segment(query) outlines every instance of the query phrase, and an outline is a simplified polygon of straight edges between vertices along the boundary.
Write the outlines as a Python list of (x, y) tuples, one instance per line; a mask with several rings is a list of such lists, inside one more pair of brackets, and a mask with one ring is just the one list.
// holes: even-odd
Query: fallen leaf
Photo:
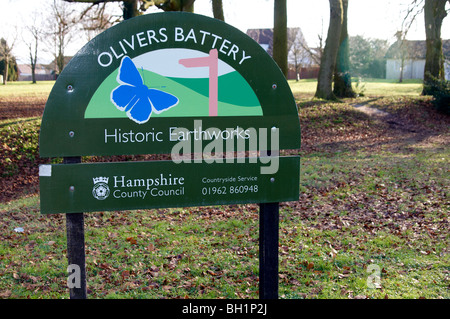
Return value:
[(335, 258), (337, 256), (338, 252), (336, 249), (334, 249), (330, 244), (330, 250), (331, 248), (330, 254), (331, 258)]
[(297, 280), (295, 279), (291, 279), (290, 281), (293, 285), (300, 286), (301, 286), (301, 283)]
[(153, 265), (150, 267), (150, 271), (154, 272), (158, 272), (159, 271), (159, 267)]
[(159, 284), (155, 282), (149, 282), (148, 287), (152, 289), (156, 289), (159, 288)]
[(129, 244), (137, 244), (137, 240), (136, 239), (132, 237), (129, 237), (125, 239), (129, 242), (131, 243)]
[(380, 283), (374, 282), (376, 283), (373, 283), (374, 288), (378, 289), (382, 289), (382, 287)]

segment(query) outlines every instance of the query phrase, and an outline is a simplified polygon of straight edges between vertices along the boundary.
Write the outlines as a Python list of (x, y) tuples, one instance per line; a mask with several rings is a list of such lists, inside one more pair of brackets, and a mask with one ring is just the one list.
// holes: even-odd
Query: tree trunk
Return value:
[(182, 7), (181, 11), (189, 12), (193, 13), (194, 11), (194, 1), (196, 0), (182, 0), (181, 3), (182, 3)]
[(425, 20), (426, 42), (427, 49), (426, 52), (426, 58), (424, 72), (424, 87), (422, 93), (424, 95), (429, 95), (428, 84), (432, 83), (434, 79), (441, 80), (445, 80), (444, 60), (441, 33), (442, 20), (445, 18), (447, 14), (445, 9), (445, 5), (448, 0), (425, 0), (424, 11)]
[(324, 50), (322, 55), (317, 86), (315, 97), (324, 99), (333, 100), (337, 97), (333, 94), (332, 87), (332, 79), (336, 63), (336, 59), (338, 51), (343, 20), (343, 7), (342, 0), (329, 0), (330, 4), (330, 20), (326, 42)]
[(224, 21), (223, 3), (222, 0), (212, 0), (212, 6), (213, 14), (214, 18)]
[(36, 84), (36, 80), (35, 69), (35, 65), (33, 65), (31, 66), (32, 76), (32, 84)]
[(4, 68), (3, 81), (3, 85), (5, 85), (7, 84), (7, 80), (9, 69), (9, 58), (8, 53), (4, 58), (4, 66), (5, 64)]
[(58, 56), (56, 58), (56, 62), (59, 75), (63, 70), (65, 66), (65, 61), (64, 54), (60, 49)]
[(124, 6), (123, 9), (123, 19), (126, 20), (135, 17), (139, 15), (138, 4), (138, 0), (127, 0), (122, 2)]
[(287, 79), (288, 73), (288, 64), (287, 60), (288, 50), (287, 27), (287, 0), (274, 0), (274, 21), (273, 44), (273, 58)]
[(36, 75), (35, 73), (37, 61), (38, 45), (38, 37), (39, 39), (38, 33), (36, 29), (35, 29), (31, 32), (33, 32), (34, 44), (35, 44), (34, 49), (34, 57), (33, 54), (32, 47), (32, 43), (29, 44), (30, 58), (30, 63), (32, 78), (32, 83), (35, 84), (36, 84)]
[(333, 92), (336, 97), (345, 98), (347, 97), (352, 98), (356, 96), (356, 95), (352, 88), (350, 71), (349, 50), (349, 39), (347, 27), (347, 18), (348, 0), (343, 0), (343, 21), (340, 38), (340, 43), (336, 60), (336, 65), (334, 75), (334, 88)]
[(399, 83), (403, 83), (404, 68), (405, 60), (405, 55), (406, 54), (402, 53), (401, 60), (400, 75), (399, 79)]

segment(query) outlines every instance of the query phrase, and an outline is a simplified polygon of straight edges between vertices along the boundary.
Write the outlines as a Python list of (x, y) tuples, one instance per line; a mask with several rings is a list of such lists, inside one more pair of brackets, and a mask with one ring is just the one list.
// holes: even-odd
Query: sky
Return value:
[[(349, 0), (348, 29), (350, 36), (360, 35), (366, 38), (375, 38), (387, 40), (391, 43), (395, 41), (394, 34), (400, 29), (402, 20), (409, 4), (413, 0)], [(0, 0), (0, 12), (2, 12), (2, 26), (0, 30), (0, 36), (12, 41), (14, 33), (19, 34), (13, 51), (20, 63), (28, 63), (28, 56), (27, 49), (23, 42), (23, 37), (26, 33), (23, 28), (32, 18), (33, 12), (41, 10), (47, 6), (52, 0)], [(329, 0), (287, 0), (288, 12), (288, 27), (300, 27), (309, 46), (313, 47), (318, 46), (318, 38), (321, 34), (326, 39), (329, 16)], [(223, 0), (223, 4), (225, 16), (225, 21), (244, 32), (251, 28), (273, 28), (273, 0)], [(408, 40), (425, 40), (423, 13), (416, 18), (407, 36)], [(211, 0), (195, 0), (194, 12), (212, 17)], [(441, 30), (443, 39), (450, 39), (450, 17), (446, 17)], [(68, 55), (74, 55), (86, 41), (74, 41), (74, 45), (69, 49)], [(40, 63), (49, 63), (49, 54), (42, 53)], [(119, 3), (107, 4), (120, 15)], [(86, 5), (66, 3), (81, 8)]]

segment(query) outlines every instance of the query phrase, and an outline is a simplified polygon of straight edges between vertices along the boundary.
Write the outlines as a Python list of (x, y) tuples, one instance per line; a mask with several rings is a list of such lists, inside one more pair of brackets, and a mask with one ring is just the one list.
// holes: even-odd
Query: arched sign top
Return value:
[(190, 132), (203, 132), (210, 127), (232, 135), (237, 139), (249, 128), (279, 129), (279, 149), (294, 149), (300, 147), (300, 129), (296, 104), (286, 80), (277, 65), (261, 46), (239, 30), (219, 20), (184, 12), (166, 12), (145, 15), (127, 20), (107, 30), (85, 45), (72, 59), (58, 78), (47, 101), (41, 126), (40, 153), (42, 157), (168, 153), (179, 139), (175, 132), (177, 128), (184, 128)]

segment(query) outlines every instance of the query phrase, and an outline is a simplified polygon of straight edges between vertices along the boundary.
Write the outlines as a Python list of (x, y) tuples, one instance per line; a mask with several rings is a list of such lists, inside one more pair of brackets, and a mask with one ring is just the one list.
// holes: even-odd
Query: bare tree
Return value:
[(320, 65), (320, 63), (323, 53), (324, 48), (323, 47), (323, 37), (322, 33), (318, 34), (319, 46), (316, 48), (311, 48), (305, 43), (307, 42), (302, 42), (301, 45), (303, 50), (307, 51), (310, 57), (315, 64)]
[(12, 42), (9, 46), (6, 39), (1, 38), (0, 43), (0, 61), (4, 61), (3, 78), (3, 85), (6, 85), (7, 83), (8, 74), (9, 70), (9, 65), (12, 60), (13, 60), (14, 56), (12, 55), (12, 51), (14, 47), (17, 36), (15, 36), (12, 41)]
[(423, 12), (423, 8), (424, 0), (412, 0), (411, 4), (408, 7), (404, 19), (402, 20), (401, 29), (396, 32), (395, 36), (397, 39), (397, 45), (401, 63), (400, 68), (399, 83), (403, 82), (405, 60), (408, 53), (407, 41), (406, 38), (409, 31), (411, 27), (417, 16)]
[(65, 66), (65, 50), (73, 38), (76, 23), (75, 14), (75, 10), (71, 7), (57, 0), (53, 0), (53, 2), (50, 6), (50, 15), (47, 21), (47, 28), (46, 43), (53, 55), (55, 59), (57, 72), (60, 74)]
[(123, 19), (126, 20), (140, 15), (141, 13), (146, 11), (149, 7), (154, 6), (165, 11), (182, 11), (193, 12), (194, 8), (194, 0), (63, 0), (67, 2), (90, 3), (94, 4), (107, 3), (118, 2), (122, 4), (123, 15)]
[(40, 14), (35, 12), (32, 19), (32, 23), (29, 23), (26, 27), (27, 34), (29, 38), (24, 40), (25, 43), (28, 49), (32, 79), (32, 83), (35, 84), (36, 82), (36, 69), (38, 53), (38, 49), (39, 43), (42, 39), (44, 32), (41, 21), (39, 19)]
[(115, 16), (107, 10), (106, 3), (100, 3), (96, 4), (94, 3), (82, 11), (78, 19), (81, 29), (86, 32), (88, 42), (93, 39), (92, 38), (109, 28), (119, 21), (116, 16)]
[(399, 83), (403, 83), (404, 70), (405, 60), (408, 53), (408, 47), (406, 37), (408, 30), (407, 28), (405, 31), (397, 31), (395, 35), (397, 39), (396, 45), (398, 50), (398, 54), (400, 59), (400, 66)]
[(317, 87), (315, 97), (332, 100), (336, 98), (332, 90), (332, 82), (333, 74), (335, 69), (336, 59), (338, 51), (343, 20), (343, 5), (342, 0), (329, 0), (330, 6), (330, 19), (326, 42), (323, 54), (321, 60), (320, 68)]
[(288, 61), (294, 65), (294, 69), (296, 73), (296, 79), (298, 82), (301, 67), (307, 64), (311, 64), (312, 59), (309, 50), (302, 32), (300, 28), (288, 28)]
[(115, 3), (121, 3), (122, 5), (123, 19), (125, 20), (140, 15), (141, 11), (145, 11), (149, 6), (154, 5), (153, 1), (141, 0), (63, 0), (67, 2), (87, 3), (91, 3), (92, 6), (101, 4), (117, 2)]

